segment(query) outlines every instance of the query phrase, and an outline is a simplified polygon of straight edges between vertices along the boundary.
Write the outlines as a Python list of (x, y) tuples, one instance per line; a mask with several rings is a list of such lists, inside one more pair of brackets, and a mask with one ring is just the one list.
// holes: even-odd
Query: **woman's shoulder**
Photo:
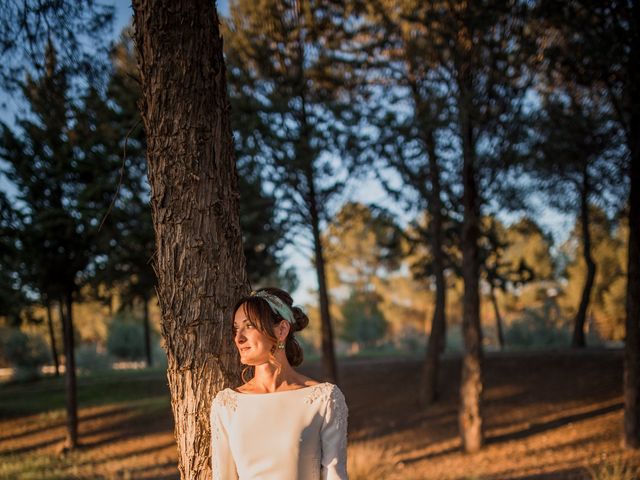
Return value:
[(225, 388), (217, 392), (212, 401), (211, 408), (212, 412), (217, 409), (224, 408), (230, 408), (234, 410), (237, 406), (237, 401), (234, 394), (233, 390), (230, 388)]

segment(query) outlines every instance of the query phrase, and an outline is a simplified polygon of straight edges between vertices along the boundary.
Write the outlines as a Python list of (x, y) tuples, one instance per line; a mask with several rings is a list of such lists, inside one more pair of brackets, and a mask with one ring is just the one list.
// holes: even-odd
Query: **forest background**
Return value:
[[(69, 449), (78, 443), (74, 376), (122, 366), (167, 365), (170, 387), (191, 381), (182, 366), (209, 362), (208, 354), (227, 351), (226, 323), (207, 320), (214, 297), (221, 302), (210, 318), (216, 319), (230, 298), (248, 286), (278, 285), (293, 292), (312, 320), (299, 337), (309, 360), (320, 359), (323, 378), (339, 383), (336, 357), (413, 356), (425, 359), (419, 395), (427, 404), (437, 400), (440, 355), (464, 353), (461, 404), (474, 425), (461, 425), (463, 448), (473, 452), (481, 447), (479, 403), (482, 389), (482, 351), (596, 346), (619, 348), (637, 326), (627, 280), (637, 280), (628, 250), (637, 227), (632, 185), (636, 110), (633, 53), (638, 48), (635, 3), (488, 2), (480, 6), (461, 2), (255, 2), (239, 0), (221, 8), (220, 32), (224, 40), (223, 117), (213, 133), (219, 136), (228, 115), (234, 144), (224, 139), (191, 157), (171, 144), (177, 164), (159, 164), (158, 132), (178, 119), (142, 117), (167, 98), (149, 87), (143, 51), (154, 31), (124, 24), (123, 6), (97, 3), (6, 4), (0, 34), (5, 62), (0, 72), (5, 99), (0, 149), (2, 179), (0, 229), (0, 360), (13, 380), (24, 381), (46, 374), (60, 375), (67, 365)], [(197, 234), (179, 238), (181, 220), (191, 227), (193, 217), (211, 220), (203, 228), (227, 228), (217, 250)], [(177, 94), (170, 105), (178, 116), (194, 101), (168, 81), (160, 90)], [(201, 153), (233, 160), (233, 167), (208, 174)], [(172, 397), (176, 420), (195, 399), (212, 393), (195, 387), (193, 399)], [(213, 386), (231, 382), (226, 356), (212, 372)], [(160, 314), (160, 304), (183, 297), (200, 303)], [(200, 176), (209, 174), (220, 198), (212, 202)], [(167, 254), (170, 243), (182, 246), (189, 264)], [(193, 338), (212, 342), (189, 358)], [(242, 254), (233, 251), (233, 235), (241, 237)], [(205, 66), (214, 55), (188, 59)], [(146, 3), (134, 1), (134, 10), (143, 16)], [(200, 265), (189, 278), (182, 266)], [(180, 144), (185, 151), (208, 139)], [(236, 224), (235, 196), (239, 196), (239, 229)], [(636, 343), (627, 343), (630, 354), (638, 354)], [(189, 439), (177, 432), (179, 447)]]

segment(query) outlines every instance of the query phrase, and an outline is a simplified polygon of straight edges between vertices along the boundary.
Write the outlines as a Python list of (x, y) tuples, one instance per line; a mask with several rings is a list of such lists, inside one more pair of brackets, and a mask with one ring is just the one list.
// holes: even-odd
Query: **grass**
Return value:
[(387, 477), (393, 470), (395, 465), (387, 449), (368, 443), (357, 443), (348, 445), (347, 469), (350, 480), (359, 480), (382, 479)]
[(619, 459), (617, 460), (609, 461), (589, 469), (592, 480), (635, 480), (640, 478), (640, 467)]
[[(169, 397), (164, 370), (153, 369), (151, 370), (116, 370), (78, 376), (78, 403), (79, 407), (98, 406), (114, 403), (127, 402), (160, 397)], [(0, 418), (36, 414), (45, 412), (49, 415), (58, 415), (58, 411), (63, 411), (65, 407), (65, 385), (63, 377), (48, 377), (27, 383), (13, 382), (5, 384), (0, 391)]]
[[(78, 408), (97, 407), (111, 405), (125, 405), (129, 411), (127, 421), (137, 423), (154, 422), (156, 418), (165, 417), (169, 410), (170, 400), (164, 369), (147, 370), (126, 370), (108, 371), (78, 376)], [(0, 455), (0, 478), (8, 480), (62, 480), (75, 479), (79, 480), (100, 479), (106, 480), (131, 478), (125, 466), (117, 473), (107, 474), (95, 459), (96, 449), (81, 449), (61, 455), (48, 451), (12, 453), (7, 452)], [(66, 419), (64, 378), (46, 377), (35, 381), (5, 383), (0, 390), (0, 417), (11, 420), (22, 416), (35, 415), (35, 424), (51, 429)]]

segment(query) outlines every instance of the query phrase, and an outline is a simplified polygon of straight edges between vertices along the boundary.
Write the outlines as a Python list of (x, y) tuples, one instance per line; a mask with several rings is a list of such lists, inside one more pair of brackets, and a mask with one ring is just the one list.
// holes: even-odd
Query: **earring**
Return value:
[(285, 344), (284, 343), (279, 341), (278, 344), (278, 349), (283, 349), (285, 348)]

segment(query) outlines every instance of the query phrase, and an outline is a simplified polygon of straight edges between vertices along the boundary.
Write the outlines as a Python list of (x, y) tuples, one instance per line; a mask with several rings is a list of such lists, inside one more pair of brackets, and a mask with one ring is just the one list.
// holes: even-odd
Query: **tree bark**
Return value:
[(142, 297), (143, 305), (143, 317), (144, 333), (145, 351), (146, 361), (147, 367), (152, 367), (153, 363), (151, 345), (151, 338), (149, 316), (149, 309), (148, 307), (149, 299), (145, 296)]
[(60, 311), (62, 319), (64, 340), (65, 358), (65, 374), (66, 396), (67, 422), (67, 430), (64, 448), (68, 450), (75, 449), (78, 445), (78, 428), (77, 405), (77, 389), (74, 346), (74, 336), (72, 306), (72, 292), (68, 291), (60, 303)]
[(596, 265), (591, 255), (591, 239), (589, 226), (590, 220), (588, 198), (589, 198), (590, 186), (586, 163), (585, 162), (583, 176), (583, 183), (581, 187), (581, 205), (580, 210), (582, 238), (583, 242), (583, 255), (587, 268), (587, 274), (578, 311), (574, 320), (574, 330), (572, 340), (572, 347), (577, 348), (585, 347), (586, 343), (584, 330), (586, 321), (586, 315), (594, 282), (596, 271)]
[(438, 399), (438, 379), (440, 356), (444, 350), (446, 342), (446, 282), (444, 273), (443, 234), (443, 222), (440, 177), (440, 173), (435, 150), (435, 140), (432, 129), (426, 134), (426, 141), (429, 157), (429, 174), (431, 186), (431, 194), (428, 202), (431, 215), (431, 246), (433, 257), (433, 266), (436, 285), (436, 299), (431, 330), (427, 347), (424, 367), (420, 400), (423, 405), (430, 404)]
[(505, 340), (504, 342), (503, 324), (495, 292), (493, 285), (490, 285), (490, 295), (492, 303), (494, 309), (496, 325), (498, 341), (500, 350), (504, 349)]
[(461, 401), (458, 419), (463, 449), (467, 452), (476, 452), (483, 446), (482, 394), (483, 384), (482, 332), (481, 332), (479, 304), (479, 286), (480, 264), (478, 240), (480, 220), (480, 204), (475, 175), (475, 146), (471, 115), (471, 73), (468, 65), (463, 58), (459, 73), (460, 98), (459, 105), (460, 124), (463, 150), (463, 205), (464, 211), (462, 235), (462, 249), (463, 253), (462, 268), (464, 284), (463, 307), (463, 327), (464, 350), (461, 385)]
[(624, 382), (624, 443), (627, 448), (640, 449), (640, 67), (636, 59), (640, 51), (640, 5), (635, 1), (632, 8), (634, 25), (631, 52), (629, 56), (629, 78), (631, 105), (630, 132), (629, 136), (631, 157), (629, 168), (630, 189), (629, 204), (629, 235), (626, 303), (626, 328)]
[(45, 301), (47, 313), (47, 319), (51, 348), (52, 360), (53, 358), (55, 369), (55, 376), (58, 377), (60, 376), (59, 367), (59, 361), (54, 330), (53, 323), (51, 308), (51, 303), (48, 297)]
[(178, 466), (182, 479), (211, 478), (209, 413), (212, 397), (222, 388), (240, 385), (240, 365), (232, 334), (232, 308), (238, 298), (249, 291), (238, 212), (238, 185), (230, 120), (223, 49), (215, 3), (208, 0), (134, 0), (135, 39), (138, 50), (143, 97), (141, 112), (146, 132), (148, 167), (157, 255), (154, 266), (158, 279), (157, 293), (162, 317), (162, 332), (166, 345), (168, 361), (168, 377), (178, 450)]

